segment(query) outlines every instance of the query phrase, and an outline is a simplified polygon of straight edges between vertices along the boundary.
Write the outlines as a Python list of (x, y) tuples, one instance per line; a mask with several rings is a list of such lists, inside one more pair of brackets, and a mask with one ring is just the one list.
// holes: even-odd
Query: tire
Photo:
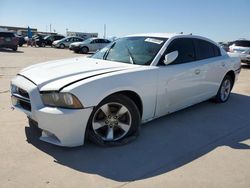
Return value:
[(60, 44), (59, 47), (59, 48), (64, 49), (65, 47), (65, 45), (64, 44)]
[(16, 46), (12, 48), (13, 51), (17, 51), (18, 47), (19, 46)]
[(131, 99), (124, 95), (120, 94), (116, 94), (108, 97), (102, 101), (99, 105), (95, 107), (90, 117), (88, 122), (86, 134), (87, 134), (87, 138), (96, 144), (103, 146), (110, 146), (121, 145), (126, 144), (136, 138), (138, 134), (141, 119), (139, 111), (135, 103)]
[(73, 50), (75, 54), (76, 53), (80, 53), (80, 50)]
[(80, 53), (87, 54), (89, 51), (90, 50), (86, 47), (82, 47), (80, 51), (82, 52)]
[(215, 97), (215, 102), (219, 103), (223, 103), (227, 101), (228, 101), (228, 100), (230, 96), (233, 84), (233, 80), (231, 76), (230, 75), (226, 75), (222, 81), (222, 82), (216, 96)]
[(19, 44), (19, 47), (22, 47), (23, 45), (24, 44)]
[(40, 45), (43, 47), (46, 47), (46, 44), (44, 42)]

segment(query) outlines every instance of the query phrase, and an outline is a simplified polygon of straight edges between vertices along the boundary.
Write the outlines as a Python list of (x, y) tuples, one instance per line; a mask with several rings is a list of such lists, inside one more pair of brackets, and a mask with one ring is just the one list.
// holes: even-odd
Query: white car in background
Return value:
[(71, 43), (77, 42), (81, 42), (85, 40), (84, 39), (79, 37), (75, 37), (73, 36), (71, 37), (67, 37), (60, 40), (57, 40), (52, 43), (52, 47), (64, 49), (64, 48), (68, 48), (69, 47)]
[(243, 40), (238, 40), (234, 41), (232, 45), (229, 48), (229, 53), (234, 53), (231, 55), (239, 57), (243, 63), (245, 63), (250, 64), (250, 40), (245, 40), (241, 39)]
[(240, 60), (236, 58), (230, 58), (227, 53), (214, 42), (206, 38), (192, 35), (158, 33), (160, 34), (143, 34), (133, 35), (118, 39), (96, 53), (90, 58), (86, 57), (53, 61), (35, 65), (23, 69), (11, 82), (11, 91), (13, 107), (22, 110), (42, 131), (41, 140), (57, 145), (70, 147), (84, 144), (85, 139), (90, 137), (93, 142), (109, 145), (122, 142), (136, 133), (141, 124), (162, 116), (212, 98), (221, 103), (226, 102), (229, 98), (231, 90), (240, 72)]
[(85, 40), (82, 42), (75, 42), (71, 44), (70, 43), (69, 49), (74, 51), (76, 53), (83, 53), (85, 54), (89, 52), (96, 52), (96, 51), (101, 49), (110, 43), (111, 41), (106, 39), (98, 38), (90, 38), (86, 40)]

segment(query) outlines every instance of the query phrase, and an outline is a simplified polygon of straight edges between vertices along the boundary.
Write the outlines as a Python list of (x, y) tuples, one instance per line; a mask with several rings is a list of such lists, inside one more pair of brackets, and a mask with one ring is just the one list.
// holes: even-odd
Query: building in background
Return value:
[[(11, 31), (17, 33), (18, 35), (27, 36), (28, 34), (28, 27), (22, 27), (6, 26), (1, 26), (0, 24), (0, 30)], [(48, 32), (41, 32), (36, 29), (38, 28), (30, 28), (31, 31), (33, 35), (35, 34), (50, 35), (56, 34), (58, 33)]]
[(80, 37), (84, 39), (87, 39), (93, 37), (98, 37), (98, 33), (93, 33), (79, 32), (67, 31), (67, 36), (75, 36)]
[[(26, 36), (28, 32), (28, 27), (21, 27), (7, 26), (0, 26), (0, 27), (2, 30), (6, 30), (14, 32), (18, 34), (18, 35), (22, 35)], [(30, 28), (32, 32), (33, 33), (37, 33), (37, 29), (35, 28)]]

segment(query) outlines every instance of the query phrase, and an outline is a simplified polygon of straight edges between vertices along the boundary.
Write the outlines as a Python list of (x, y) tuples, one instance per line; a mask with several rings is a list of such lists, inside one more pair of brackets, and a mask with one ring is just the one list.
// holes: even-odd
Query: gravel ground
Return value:
[(17, 53), (6, 50), (0, 50), (0, 177), (1, 187), (132, 187), (210, 187), (230, 187), (245, 188), (250, 187), (250, 72), (250, 66), (243, 66), (239, 79), (234, 88), (230, 100), (224, 104), (214, 104), (207, 101), (189, 108), (153, 121), (144, 125), (141, 130), (141, 135), (135, 142), (119, 147), (103, 148), (89, 143), (84, 146), (70, 149), (51, 145), (38, 140), (36, 130), (29, 126), (24, 114), (15, 110), (11, 110), (9, 86), (10, 79), (22, 68), (33, 64), (50, 60), (84, 56), (79, 54), (75, 54), (68, 50), (41, 48), (21, 47)]

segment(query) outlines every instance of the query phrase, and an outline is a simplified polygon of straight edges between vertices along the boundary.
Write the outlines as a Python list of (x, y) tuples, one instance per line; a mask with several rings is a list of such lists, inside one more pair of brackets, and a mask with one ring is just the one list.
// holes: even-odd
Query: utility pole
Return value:
[(66, 28), (66, 37), (68, 34), (68, 28)]
[(104, 40), (106, 37), (106, 24), (104, 24)]

